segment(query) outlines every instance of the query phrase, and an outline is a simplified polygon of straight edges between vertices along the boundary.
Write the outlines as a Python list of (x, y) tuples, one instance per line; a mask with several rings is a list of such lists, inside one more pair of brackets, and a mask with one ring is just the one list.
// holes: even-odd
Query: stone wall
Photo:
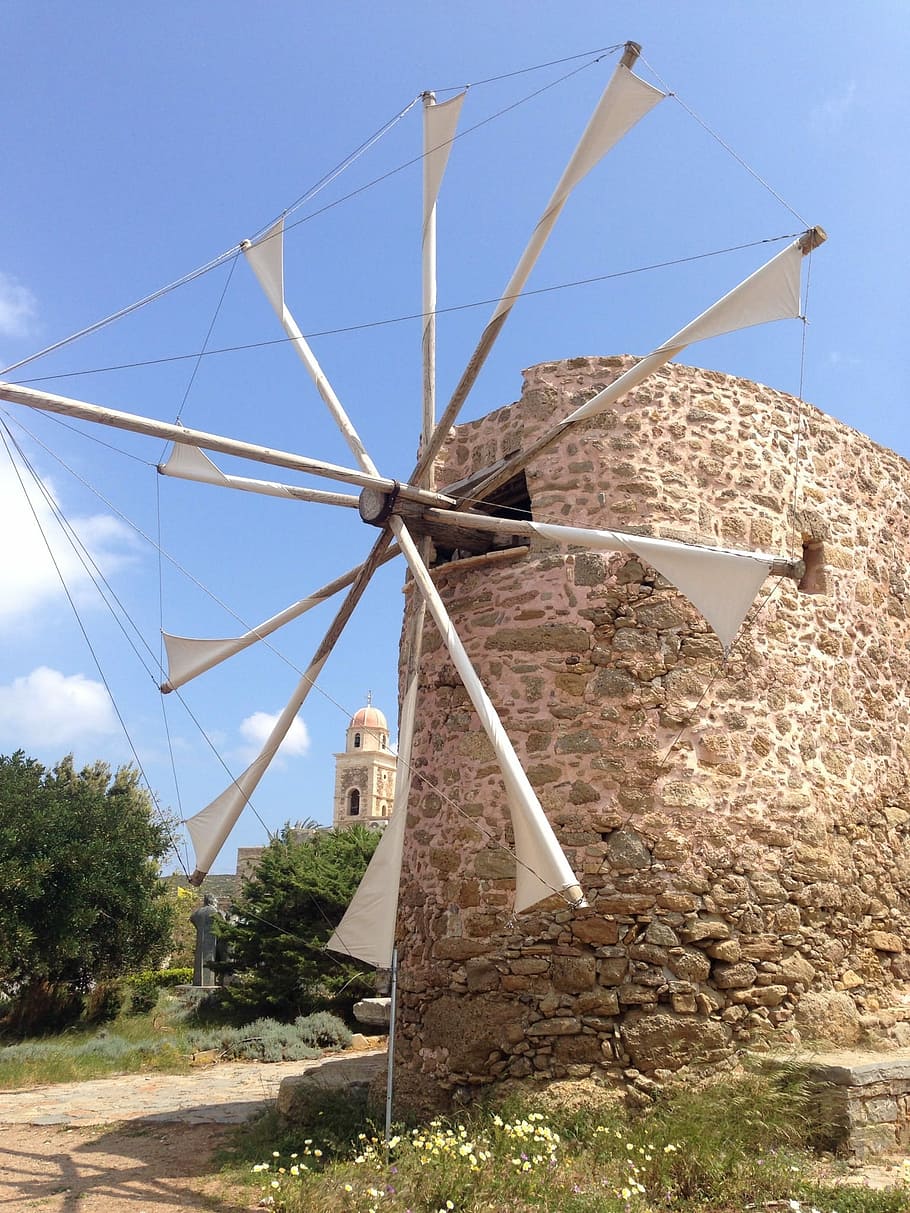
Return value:
[[(535, 459), (527, 474), (534, 519), (628, 529), (666, 537), (797, 555), (806, 547), (810, 568), (804, 582), (768, 580), (745, 632), (725, 664), (714, 633), (674, 589), (635, 558), (558, 550), (547, 546), (439, 566), (436, 582), (591, 903), (578, 913), (559, 905), (512, 919), (513, 860), (496, 845), (512, 841), (498, 768), (469, 701), (431, 625), (427, 625), (401, 900), (400, 1087), (444, 1097), (454, 1087), (511, 1077), (654, 1076), (696, 1059), (710, 1061), (763, 1034), (798, 1040), (836, 1022), (841, 1040), (858, 1033), (859, 1016), (888, 1003), (910, 975), (910, 830), (907, 594), (910, 467), (894, 453), (784, 393), (718, 373), (670, 365), (611, 411), (578, 427)], [(617, 376), (629, 358), (580, 358), (530, 369), (520, 402), (452, 431), (439, 483), (452, 482), (513, 450)]]

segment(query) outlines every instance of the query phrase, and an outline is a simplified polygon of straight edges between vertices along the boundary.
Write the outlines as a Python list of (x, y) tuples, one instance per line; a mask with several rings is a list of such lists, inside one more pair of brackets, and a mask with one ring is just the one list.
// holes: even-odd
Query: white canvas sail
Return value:
[(623, 64), (619, 64), (609, 82), (527, 245), (515, 270), (491, 318), (491, 322), (510, 310), (527, 282), (533, 268), (571, 193), (583, 179), (631, 129), (665, 97), (664, 93), (640, 79)]
[(790, 245), (612, 383), (567, 417), (564, 426), (595, 415), (605, 410), (692, 343), (740, 329), (781, 319), (798, 317), (800, 313), (800, 269), (805, 252), (803, 235)]
[(533, 530), (543, 537), (562, 543), (575, 544), (597, 550), (630, 552), (642, 557), (677, 588), (699, 610), (718, 636), (725, 650), (729, 648), (764, 581), (771, 571), (774, 558), (765, 554), (701, 547), (668, 540), (542, 523), (532, 523)]
[(447, 101), (430, 106), (425, 113), (424, 138), (424, 223), (426, 223), (428, 212), (435, 207), (449, 157), (459, 118), (466, 94), (462, 92)]

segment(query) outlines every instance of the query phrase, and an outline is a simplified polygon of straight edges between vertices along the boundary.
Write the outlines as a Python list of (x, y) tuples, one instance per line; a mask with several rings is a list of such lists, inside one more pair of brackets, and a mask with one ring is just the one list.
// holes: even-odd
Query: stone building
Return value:
[[(391, 749), (389, 730), (385, 715), (373, 705), (368, 695), (368, 703), (351, 717), (346, 733), (345, 751), (334, 755), (336, 767), (333, 806), (333, 828), (340, 828), (360, 823), (372, 829), (384, 829), (391, 813), (394, 799), (398, 755)], [(263, 847), (242, 847), (237, 850), (236, 874), (248, 879), (256, 869)], [(291, 833), (298, 842), (323, 827), (296, 826)]]
[(333, 807), (333, 823), (336, 828), (362, 824), (370, 828), (384, 828), (392, 811), (395, 790), (397, 757), (389, 747), (389, 729), (385, 715), (370, 702), (353, 715), (347, 730), (345, 752), (335, 754), (336, 771)]
[[(402, 957), (397, 1081), (402, 1100), (443, 1102), (456, 1087), (515, 1077), (658, 1075), (694, 1060), (713, 1060), (763, 1036), (786, 1041), (826, 1036), (851, 1041), (877, 1015), (908, 1037), (910, 1009), (889, 1011), (910, 981), (910, 743), (908, 581), (910, 465), (848, 427), (781, 392), (723, 374), (669, 364), (610, 411), (571, 431), (534, 458), (508, 502), (528, 517), (806, 557), (803, 582), (769, 580), (727, 661), (715, 636), (680, 594), (635, 557), (558, 550), (538, 540), (463, 559), (441, 551), (433, 577), (591, 904), (576, 912), (555, 900), (538, 912), (511, 918), (514, 861), (474, 826), (477, 821), (508, 846), (511, 831), (496, 761), (445, 650), (427, 624), (398, 923)], [(442, 455), (439, 485), (458, 481), (520, 447), (616, 377), (630, 358), (581, 358), (531, 367), (519, 402), (454, 430)]]

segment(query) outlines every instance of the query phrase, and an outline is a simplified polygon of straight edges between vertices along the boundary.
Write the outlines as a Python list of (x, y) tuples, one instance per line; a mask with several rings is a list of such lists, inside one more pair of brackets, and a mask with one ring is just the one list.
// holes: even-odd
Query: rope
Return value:
[[(692, 254), (645, 265), (523, 291), (518, 295), (502, 297), (506, 299), (528, 298), (624, 278), (713, 258), (762, 246), (794, 239), (796, 232), (779, 236), (763, 238), (711, 251)], [(281, 337), (226, 347), (121, 364), (117, 364), (13, 381), (25, 385), (95, 374), (160, 365), (174, 362), (246, 351), (288, 344), (293, 338)], [(323, 337), (340, 335), (426, 319), (430, 313), (417, 312), (357, 324), (310, 332), (304, 335), (308, 341)], [(498, 296), (435, 309), (434, 315), (439, 316), (493, 305), (501, 301)]]
[[(72, 596), (34, 504), (26, 489), (19, 467), (14, 459), (10, 443), (16, 450), (46, 501), (61, 523), (65, 522), (55, 503), (14, 439), (5, 424), (0, 424), (0, 435), (9, 460), (71, 609), (75, 619), (112, 706), (148, 794), (157, 812), (171, 847), (185, 875), (189, 875), (175, 841), (169, 820), (164, 812), (147, 776), (130, 732), (113, 694), (107, 677)], [(63, 532), (68, 538), (68, 522), (63, 528)], [(79, 551), (75, 548), (77, 556), (81, 559)]]
[(659, 82), (668, 96), (673, 98), (713, 139), (773, 197), (802, 224), (803, 228), (808, 228), (812, 225), (802, 216), (753, 168), (691, 107), (678, 96), (660, 76), (645, 58), (641, 55), (641, 62), (645, 64)]
[[(0, 370), (0, 376), (7, 377), (13, 372), (88, 335), (92, 334), (208, 273), (243, 250), (241, 241), (196, 269), (102, 319)], [(419, 95), (324, 178), (293, 203), (283, 214), (291, 213), (333, 180), (400, 120), (420, 100)], [(596, 58), (502, 109), (457, 135), (457, 139), (475, 131), (565, 81), (601, 60), (605, 55), (600, 53)], [(361, 194), (423, 159), (422, 153), (351, 192), (287, 226), (288, 231)]]

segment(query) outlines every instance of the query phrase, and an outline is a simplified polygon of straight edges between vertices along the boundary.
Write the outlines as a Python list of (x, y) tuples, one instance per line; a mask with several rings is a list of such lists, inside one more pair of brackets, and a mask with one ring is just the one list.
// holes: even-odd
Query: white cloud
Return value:
[[(244, 756), (248, 761), (254, 758), (269, 735), (278, 718), (278, 714), (271, 714), (259, 711), (247, 717), (241, 722), (240, 733), (248, 744), (244, 751)], [(289, 731), (278, 751), (278, 758), (300, 757), (306, 754), (310, 747), (310, 738), (305, 723), (298, 716), (293, 722)]]
[(79, 674), (67, 676), (57, 670), (42, 666), (6, 685), (0, 685), (0, 736), (5, 746), (30, 750), (52, 746), (65, 746), (93, 738), (117, 733), (119, 727), (110, 697), (104, 685)]
[(26, 337), (35, 331), (37, 318), (37, 301), (33, 293), (9, 275), (0, 272), (0, 336), (14, 338)]
[[(4, 569), (0, 583), (0, 628), (29, 619), (36, 610), (49, 604), (63, 602), (61, 582), (42, 537), (42, 531), (49, 536), (64, 581), (81, 606), (99, 602), (91, 584), (91, 579), (61, 531), (48, 502), (25, 472), (23, 478), (28, 497), (13, 470), (0, 451), (0, 518), (4, 519), (0, 532), (0, 568)], [(132, 531), (112, 515), (67, 516), (69, 523), (107, 577), (132, 561), (135, 539)], [(58, 499), (51, 482), (44, 482), (54, 502)]]
[(818, 133), (831, 134), (840, 129), (846, 116), (853, 106), (856, 98), (857, 87), (855, 81), (848, 81), (839, 92), (830, 94), (810, 110), (809, 125), (812, 130)]

